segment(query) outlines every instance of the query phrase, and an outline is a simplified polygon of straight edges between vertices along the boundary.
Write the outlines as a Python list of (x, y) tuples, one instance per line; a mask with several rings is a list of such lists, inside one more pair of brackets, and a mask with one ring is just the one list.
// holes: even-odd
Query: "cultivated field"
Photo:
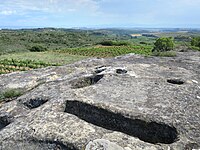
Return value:
[[(152, 32), (148, 30), (136, 30), (114, 29), (85, 30), (64, 29), (45, 28), (43, 29), (7, 30), (0, 30), (0, 74), (8, 73), (18, 71), (24, 71), (39, 68), (50, 66), (63, 65), (71, 63), (90, 57), (113, 57), (130, 53), (140, 54), (146, 56), (176, 56), (176, 52), (159, 53), (153, 54), (152, 51), (156, 37), (170, 36), (174, 38), (175, 45), (177, 50), (183, 47), (187, 47), (199, 50), (199, 48), (195, 47), (191, 47), (190, 42), (192, 37), (195, 36), (200, 35), (200, 31), (191, 31), (191, 30), (182, 32), (178, 30), (172, 31)], [(31, 52), (33, 47), (42, 48), (42, 52)]]

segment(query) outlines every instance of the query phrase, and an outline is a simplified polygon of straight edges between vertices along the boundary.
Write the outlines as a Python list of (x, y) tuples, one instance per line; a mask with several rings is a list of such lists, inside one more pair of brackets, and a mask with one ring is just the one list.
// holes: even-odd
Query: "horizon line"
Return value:
[(101, 26), (103, 27), (96, 25), (98, 26), (81, 26), (83, 27), (79, 26), (69, 27), (60, 26), (54, 27), (56, 26), (0, 26), (0, 30), (9, 29), (7, 30), (12, 29), (43, 29), (47, 28), (64, 29), (200, 29), (200, 27), (155, 27), (136, 26), (131, 27), (129, 26)]

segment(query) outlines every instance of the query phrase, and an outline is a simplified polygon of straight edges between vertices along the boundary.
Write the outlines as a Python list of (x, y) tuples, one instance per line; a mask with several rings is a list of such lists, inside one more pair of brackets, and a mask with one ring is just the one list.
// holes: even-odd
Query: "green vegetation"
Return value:
[(37, 62), (44, 62), (48, 64), (58, 64), (62, 65), (72, 63), (89, 57), (86, 56), (72, 55), (65, 53), (59, 53), (55, 51), (48, 51), (46, 52), (27, 52), (15, 53), (3, 55), (0, 56), (0, 61), (6, 59), (10, 59), (19, 60), (23, 61), (30, 60), (30, 59)]
[(20, 71), (24, 71), (34, 69), (41, 68), (49, 66), (56, 66), (59, 64), (55, 64), (45, 63), (40, 61), (26, 60), (22, 60), (22, 61), (11, 59), (12, 60), (4, 59), (2, 60), (0, 60), (0, 74), (11, 73), (11, 72)]
[(112, 57), (121, 55), (131, 53), (146, 55), (151, 55), (151, 51), (152, 47), (150, 46), (108, 46), (110, 47), (104, 46), (96, 46), (96, 47), (78, 48), (70, 49), (60, 50), (59, 53), (66, 53), (74, 55), (90, 56), (95, 57)]
[(158, 38), (154, 44), (154, 47), (152, 51), (155, 52), (164, 52), (169, 51), (174, 49), (174, 45), (173, 38), (167, 37), (161, 37), (163, 38)]
[[(200, 50), (200, 36), (198, 37), (193, 37), (191, 41), (191, 44), (194, 48), (195, 49)], [(195, 48), (195, 47), (196, 47), (197, 48)]]
[(47, 51), (47, 48), (40, 45), (34, 45), (36, 46), (32, 46), (29, 50), (32, 52), (42, 52)]
[(5, 99), (13, 98), (21, 96), (23, 93), (21, 90), (17, 89), (8, 89), (4, 91), (5, 92), (0, 93), (0, 102)]
[(152, 56), (150, 55), (165, 57), (172, 57), (176, 56), (176, 52), (171, 50), (182, 51), (188, 47), (195, 49), (200, 50), (199, 41), (200, 30), (191, 30), (183, 31), (180, 29), (164, 29), (160, 31), (156, 29), (149, 30), (129, 29), (131, 30), (123, 29), (82, 29), (84, 30), (76, 29), (71, 29), (39, 28), (37, 29), (6, 30), (0, 30), (0, 74), (8, 73), (16, 71), (22, 71), (45, 67), (49, 66), (69, 64), (89, 57), (112, 57), (130, 53), (141, 54), (147, 56)]
[(175, 57), (176, 56), (176, 52), (174, 51), (167, 51), (165, 52), (153, 52), (152, 54), (153, 56), (166, 57)]
[[(10, 30), (0, 30), (0, 55), (8, 53), (19, 52), (28, 52), (33, 47), (38, 45), (48, 49), (49, 50), (55, 50), (80, 47), (93, 46), (103, 41), (112, 40), (118, 41), (119, 40), (126, 40), (130, 39), (129, 32), (121, 30), (84, 30), (66, 29), (44, 28), (42, 29), (32, 29)], [(35, 49), (34, 47), (33, 50)]]
[(129, 46), (132, 44), (126, 41), (105, 41), (98, 43), (104, 46)]

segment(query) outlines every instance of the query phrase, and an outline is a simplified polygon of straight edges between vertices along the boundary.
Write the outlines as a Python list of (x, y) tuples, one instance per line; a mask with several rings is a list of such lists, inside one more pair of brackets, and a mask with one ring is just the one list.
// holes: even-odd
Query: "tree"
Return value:
[(200, 49), (200, 37), (193, 37), (191, 41), (191, 45), (197, 47), (199, 47)]
[(153, 48), (152, 52), (162, 52), (169, 51), (174, 49), (174, 45), (173, 38), (169, 37), (160, 37), (162, 38), (158, 38), (154, 44), (154, 48)]

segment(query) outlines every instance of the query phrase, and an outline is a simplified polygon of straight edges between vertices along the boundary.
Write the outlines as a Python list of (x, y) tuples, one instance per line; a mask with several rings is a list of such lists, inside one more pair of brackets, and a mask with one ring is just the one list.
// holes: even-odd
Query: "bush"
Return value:
[(35, 45), (37, 46), (32, 46), (29, 50), (32, 52), (42, 52), (47, 50), (47, 48), (40, 45)]
[(125, 41), (105, 41), (98, 43), (104, 46), (127, 46), (131, 45), (129, 42)]
[(200, 48), (200, 37), (193, 37), (191, 41), (191, 45), (196, 47)]
[(169, 37), (161, 37), (163, 38), (158, 38), (154, 44), (154, 48), (153, 48), (152, 52), (164, 52), (169, 51), (174, 49), (174, 45), (173, 38)]
[(143, 41), (142, 41), (138, 43), (143, 44), (147, 45), (147, 43)]

